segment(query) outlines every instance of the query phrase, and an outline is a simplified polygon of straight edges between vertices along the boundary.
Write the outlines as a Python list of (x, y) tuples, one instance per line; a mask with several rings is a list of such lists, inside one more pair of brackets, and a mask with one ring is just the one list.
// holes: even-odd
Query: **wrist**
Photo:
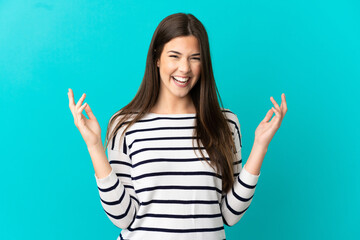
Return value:
[(102, 142), (100, 141), (99, 140), (96, 144), (92, 145), (87, 145), (88, 150), (91, 151), (102, 149), (103, 149)]
[(261, 143), (259, 142), (255, 139), (253, 145), (253, 149), (257, 149), (259, 151), (264, 152), (266, 153), (268, 148), (268, 144)]
[(261, 166), (267, 151), (267, 146), (265, 145), (254, 142), (250, 155), (244, 167), (245, 167), (248, 172), (254, 175), (258, 175), (260, 172)]

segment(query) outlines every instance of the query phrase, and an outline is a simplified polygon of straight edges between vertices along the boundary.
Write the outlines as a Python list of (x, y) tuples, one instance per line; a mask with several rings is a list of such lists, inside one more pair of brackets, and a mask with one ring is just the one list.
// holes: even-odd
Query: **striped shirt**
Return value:
[[(107, 150), (109, 160), (112, 170), (108, 176), (100, 179), (95, 175), (96, 182), (98, 187), (101, 205), (109, 219), (122, 230), (117, 240), (125, 239), (138, 240), (219, 240), (226, 239), (224, 225), (232, 226), (238, 222), (248, 208), (252, 200), (257, 182), (260, 175), (253, 175), (242, 168), (240, 124), (236, 115), (228, 109), (222, 109), (232, 133), (236, 149), (233, 165), (234, 171), (234, 184), (229, 192), (223, 194), (221, 175), (217, 174), (209, 164), (201, 160), (200, 150), (193, 148), (193, 133), (196, 121), (196, 114), (164, 114), (148, 113), (128, 129), (123, 137), (119, 137), (126, 126), (123, 124), (114, 138), (110, 140)], [(201, 144), (200, 148), (206, 158), (210, 161), (205, 149)], [(198, 147), (194, 139), (194, 146)]]

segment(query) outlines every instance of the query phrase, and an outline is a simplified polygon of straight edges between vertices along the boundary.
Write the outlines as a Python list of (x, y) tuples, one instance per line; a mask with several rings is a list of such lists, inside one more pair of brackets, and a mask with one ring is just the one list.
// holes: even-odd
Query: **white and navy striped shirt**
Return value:
[[(221, 109), (226, 117), (234, 139), (237, 152), (234, 156), (234, 185), (228, 193), (222, 193), (222, 184), (221, 175), (217, 174), (204, 160), (199, 160), (200, 152), (192, 147), (193, 133), (196, 121), (195, 114), (162, 114), (148, 113), (128, 129), (123, 137), (120, 136), (126, 125), (121, 126), (116, 136), (110, 140), (107, 151), (112, 170), (108, 176), (100, 179), (95, 176), (103, 209), (111, 221), (122, 230), (117, 239), (146, 240), (219, 240), (226, 239), (224, 228), (224, 224), (231, 226), (237, 223), (248, 208), (252, 200), (259, 175), (253, 175), (242, 168), (240, 124), (236, 115), (227, 109)], [(209, 162), (207, 151), (201, 146), (205, 156)], [(195, 138), (194, 146), (197, 147)]]

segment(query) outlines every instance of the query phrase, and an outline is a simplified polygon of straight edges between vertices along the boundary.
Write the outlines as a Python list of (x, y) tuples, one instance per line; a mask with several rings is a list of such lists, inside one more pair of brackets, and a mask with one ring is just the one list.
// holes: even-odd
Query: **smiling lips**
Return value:
[(190, 77), (187, 77), (183, 78), (185, 77), (172, 76), (172, 77), (175, 82), (177, 86), (183, 87), (187, 85), (188, 85)]
[(181, 82), (187, 82), (188, 81), (190, 77), (183, 77), (177, 76), (173, 76), (174, 79)]

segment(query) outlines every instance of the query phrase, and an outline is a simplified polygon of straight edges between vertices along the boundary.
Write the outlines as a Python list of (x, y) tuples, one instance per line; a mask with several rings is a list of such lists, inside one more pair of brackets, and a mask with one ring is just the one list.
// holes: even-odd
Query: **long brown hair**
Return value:
[[(223, 193), (227, 193), (232, 187), (234, 180), (233, 162), (234, 160), (235, 147), (231, 131), (226, 118), (219, 105), (218, 96), (222, 107), (223, 105), (214, 78), (212, 67), (208, 37), (207, 33), (202, 23), (192, 14), (178, 13), (167, 16), (161, 21), (154, 32), (147, 55), (145, 73), (141, 84), (136, 95), (130, 103), (114, 114), (110, 120), (108, 125), (104, 147), (106, 149), (109, 143), (108, 139), (114, 138), (120, 127), (126, 122), (127, 126), (123, 132), (123, 135), (129, 127), (140, 119), (153, 108), (156, 102), (158, 97), (160, 85), (160, 77), (156, 62), (160, 57), (165, 44), (174, 38), (182, 36), (195, 36), (198, 40), (200, 45), (201, 73), (198, 81), (190, 92), (191, 97), (196, 109), (196, 125), (194, 131), (194, 136), (196, 136), (197, 146), (201, 147), (201, 143), (208, 153), (210, 160), (210, 165), (216, 172), (222, 176), (222, 188)], [(121, 118), (114, 128), (110, 135), (109, 133), (110, 127), (121, 115)], [(136, 113), (134, 118), (127, 122), (134, 112)], [(207, 161), (203, 153), (199, 148), (202, 158)]]

